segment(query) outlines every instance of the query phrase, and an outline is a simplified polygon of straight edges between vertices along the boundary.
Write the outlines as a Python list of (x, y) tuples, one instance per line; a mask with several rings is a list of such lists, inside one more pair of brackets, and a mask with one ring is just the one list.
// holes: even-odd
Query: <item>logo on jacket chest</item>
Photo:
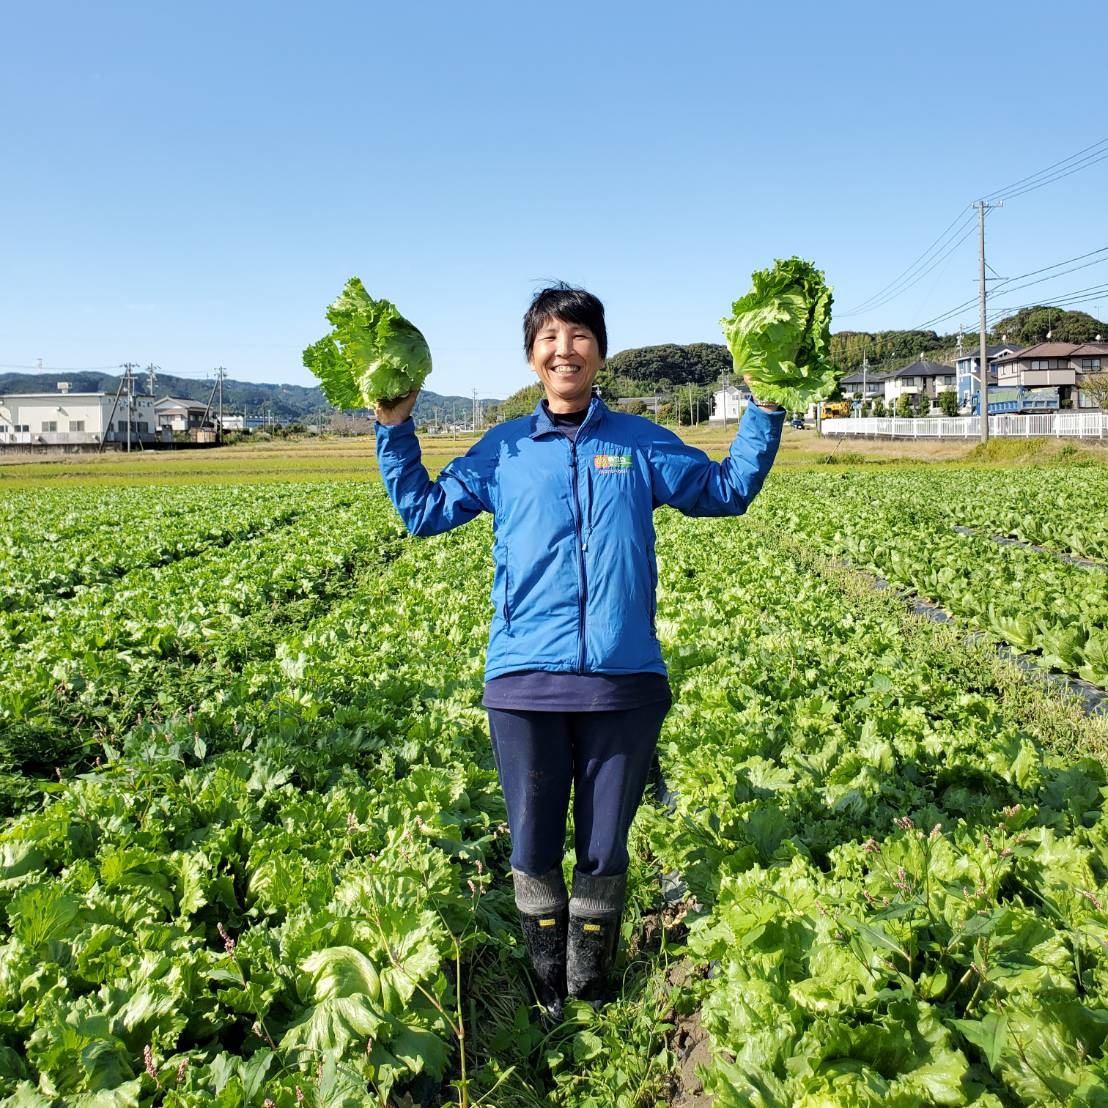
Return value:
[(595, 454), (593, 460), (594, 468), (599, 471), (607, 471), (626, 472), (632, 468), (632, 456), (629, 452), (614, 454)]

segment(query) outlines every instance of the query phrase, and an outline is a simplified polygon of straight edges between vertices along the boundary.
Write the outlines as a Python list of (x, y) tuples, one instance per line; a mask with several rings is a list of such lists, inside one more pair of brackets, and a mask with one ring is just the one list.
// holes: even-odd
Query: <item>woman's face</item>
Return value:
[(563, 413), (578, 411), (588, 406), (592, 393), (592, 387), (602, 363), (596, 337), (588, 327), (551, 317), (538, 329), (532, 348), (529, 362), (545, 389), (549, 407), (552, 412)]

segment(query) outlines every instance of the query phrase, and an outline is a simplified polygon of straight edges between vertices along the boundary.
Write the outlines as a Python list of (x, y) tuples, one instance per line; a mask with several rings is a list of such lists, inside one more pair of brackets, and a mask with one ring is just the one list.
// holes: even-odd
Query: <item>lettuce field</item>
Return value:
[[(408, 539), (378, 482), (60, 489), (5, 493), (0, 514), (0, 1103), (25, 1108), (497, 1105), (915, 1108), (928, 1105), (1108, 1105), (1108, 721), (1097, 698), (1108, 682), (1108, 466), (1075, 464), (1016, 468), (829, 466), (776, 470), (748, 518), (718, 521), (658, 512), (659, 627), (676, 699), (661, 739), (673, 810), (646, 801), (636, 823), (618, 999), (599, 1012), (573, 1004), (558, 1028), (536, 1021), (512, 899), (506, 826), (480, 702), (492, 539), (487, 519), (432, 540)], [(942, 625), (912, 611), (921, 600), (951, 615)]]

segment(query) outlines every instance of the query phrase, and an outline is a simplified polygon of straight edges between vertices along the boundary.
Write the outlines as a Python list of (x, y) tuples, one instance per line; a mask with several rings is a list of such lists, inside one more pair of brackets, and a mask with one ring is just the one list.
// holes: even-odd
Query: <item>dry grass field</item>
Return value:
[[(260, 438), (227, 447), (189, 450), (65, 455), (0, 454), (0, 490), (58, 485), (236, 483), (319, 480), (371, 480), (377, 477), (373, 437), (324, 436), (289, 440)], [(983, 455), (977, 444), (954, 441), (871, 440), (821, 437), (813, 430), (785, 429), (777, 465), (844, 465), (945, 463), (1006, 464), (1085, 458), (1108, 462), (1108, 445), (1053, 439), (993, 440)], [(474, 436), (422, 437), (425, 464), (434, 473), (455, 456), (463, 453), (475, 440)], [(682, 428), (682, 438), (717, 458), (724, 457), (734, 428)]]

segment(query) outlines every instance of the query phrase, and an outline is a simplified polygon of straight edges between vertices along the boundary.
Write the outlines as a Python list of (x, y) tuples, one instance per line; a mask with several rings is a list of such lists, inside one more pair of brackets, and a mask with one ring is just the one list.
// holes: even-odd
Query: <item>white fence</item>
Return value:
[[(980, 416), (967, 417), (906, 419), (874, 417), (822, 420), (822, 434), (829, 436), (850, 435), (899, 438), (953, 438), (976, 439), (980, 437)], [(995, 415), (989, 417), (989, 434), (998, 437), (1031, 437), (1048, 436), (1108, 439), (1108, 414), (1099, 412), (1061, 412), (1029, 415)]]

